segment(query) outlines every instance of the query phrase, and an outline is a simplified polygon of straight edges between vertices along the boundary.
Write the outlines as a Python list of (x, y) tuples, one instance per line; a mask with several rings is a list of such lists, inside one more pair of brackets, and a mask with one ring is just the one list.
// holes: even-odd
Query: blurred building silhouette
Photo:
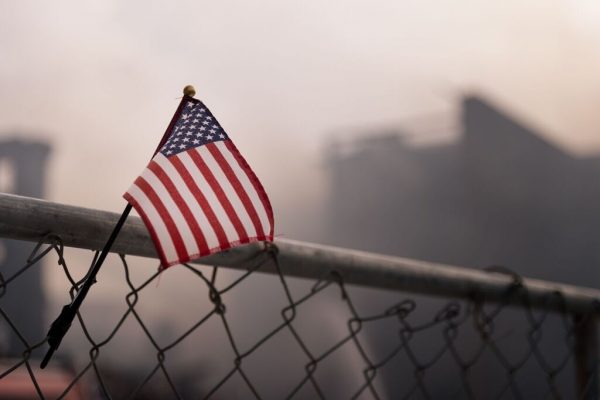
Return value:
[(330, 217), (328, 239), (338, 245), (439, 262), (477, 267), (503, 265), (521, 274), (591, 286), (598, 285), (600, 253), (600, 214), (596, 211), (600, 196), (600, 157), (582, 158), (575, 157), (545, 140), (534, 131), (480, 98), (468, 97), (462, 103), (463, 134), (455, 143), (415, 147), (409, 144), (399, 131), (367, 138), (332, 148), (329, 155), (331, 176), (331, 202), (327, 213)]
[[(0, 141), (0, 173), (2, 177), (1, 191), (26, 196), (40, 198), (45, 196), (47, 159), (50, 154), (50, 147), (44, 143), (16, 140)], [(47, 328), (44, 323), (45, 299), (42, 282), (42, 273), (40, 262), (25, 271), (11, 283), (0, 299), (0, 307), (10, 317), (10, 321), (30, 344), (34, 344), (44, 339)], [(0, 269), (3, 279), (7, 279), (24, 267), (26, 262), (33, 247), (31, 243), (2, 239), (0, 243), (2, 247), (2, 257), (0, 261)], [(0, 318), (0, 356), (20, 356), (25, 349), (24, 344), (9, 326), (8, 320)]]
[[(469, 96), (462, 103), (463, 132), (459, 139), (451, 143), (422, 146), (413, 145), (402, 132), (391, 131), (330, 147), (328, 156), (331, 180), (326, 241), (337, 245), (412, 258), (478, 268), (501, 265), (523, 275), (598, 287), (600, 255), (600, 214), (596, 211), (600, 196), (600, 157), (578, 158), (543, 139), (539, 134), (482, 99)], [(456, 384), (456, 365), (426, 372), (435, 384), (430, 393), (433, 398), (445, 398)], [(399, 356), (388, 370), (381, 371), (389, 398), (399, 398), (407, 385), (397, 379), (397, 372), (407, 365), (406, 357)], [(498, 372), (493, 360), (482, 360), (476, 372), (480, 378), (475, 380), (478, 391), (486, 393)], [(519, 383), (522, 393), (543, 393), (545, 381), (525, 380)], [(377, 338), (380, 333), (370, 335), (370, 345), (381, 350), (390, 344)], [(544, 336), (548, 343), (564, 345), (564, 337), (550, 332)], [(422, 298), (418, 303), (420, 312), (430, 313), (437, 309)], [(413, 350), (420, 352), (431, 346), (423, 343), (414, 345)], [(472, 332), (465, 343), (479, 343)], [(515, 336), (514, 348), (521, 348)], [(536, 372), (531, 368), (523, 376)], [(512, 323), (518, 323), (514, 313)]]

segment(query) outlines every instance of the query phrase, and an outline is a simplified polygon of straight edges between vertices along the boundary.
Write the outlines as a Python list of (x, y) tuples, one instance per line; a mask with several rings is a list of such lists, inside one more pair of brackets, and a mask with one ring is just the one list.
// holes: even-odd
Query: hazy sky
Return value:
[(429, 114), (445, 115), (451, 121), (462, 92), (478, 91), (545, 131), (551, 139), (577, 153), (600, 151), (598, 103), (600, 99), (600, 3), (590, 0), (568, 1), (346, 1), (342, 2), (261, 0), (249, 2), (217, 1), (125, 1), (0, 1), (0, 132), (48, 139), (56, 149), (49, 169), (51, 186), (49, 197), (56, 201), (118, 211), (125, 205), (120, 196), (147, 162), (176, 107), (182, 86), (192, 82), (259, 175), (271, 196), (276, 212), (288, 216), (278, 221), (285, 234), (303, 214), (304, 205), (317, 202), (324, 184), (322, 172), (322, 147), (327, 138), (374, 126), (410, 126), (411, 118)]

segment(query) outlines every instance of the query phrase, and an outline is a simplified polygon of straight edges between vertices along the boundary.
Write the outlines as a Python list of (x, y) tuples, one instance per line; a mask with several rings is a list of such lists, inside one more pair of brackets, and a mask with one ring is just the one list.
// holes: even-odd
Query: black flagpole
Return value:
[[(132, 208), (130, 203), (125, 208), (95, 263), (91, 268), (86, 279), (80, 287), (71, 303), (64, 306), (58, 318), (52, 323), (47, 335), (47, 340), (50, 347), (40, 365), (42, 369), (46, 367), (53, 354), (58, 348), (63, 338), (69, 329), (81, 305), (88, 293), (91, 287), (96, 281), (96, 276), (126, 220)], [(186, 99), (195, 95), (195, 89), (190, 84), (183, 89), (184, 96), (164, 135), (154, 154), (155, 156), (167, 140), (170, 133), (180, 114)]]
[(59, 316), (52, 324), (47, 335), (47, 340), (50, 347), (41, 363), (41, 369), (45, 368), (55, 351), (59, 346), (63, 338), (67, 332), (90, 288), (96, 281), (96, 276), (129, 214), (132, 208), (129, 203), (125, 208), (122, 214), (114, 228), (101, 253), (95, 264), (91, 268), (90, 272), (71, 303), (64, 306)]

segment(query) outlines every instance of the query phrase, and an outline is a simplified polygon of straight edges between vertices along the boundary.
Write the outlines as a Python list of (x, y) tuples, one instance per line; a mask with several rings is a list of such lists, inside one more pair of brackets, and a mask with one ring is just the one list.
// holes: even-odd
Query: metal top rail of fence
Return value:
[[(307, 357), (306, 377), (284, 397), (292, 398), (306, 385), (310, 385), (316, 393), (314, 397), (327, 398), (314, 377), (316, 365), (348, 341), (354, 341), (364, 362), (364, 383), (352, 397), (357, 398), (368, 392), (374, 398), (382, 397), (373, 383), (377, 372), (403, 349), (415, 370), (415, 384), (401, 397), (406, 398), (431, 398), (423, 376), (433, 363), (419, 362), (408, 345), (413, 333), (443, 324), (445, 343), (437, 359), (445, 353), (450, 353), (461, 371), (462, 385), (455, 398), (482, 398), (474, 392), (468, 375), (480, 358), (481, 354), (466, 358), (459, 356), (454, 345), (456, 330), (470, 318), (474, 319), (482, 346), (495, 353), (506, 371), (507, 382), (496, 399), (510, 392), (514, 398), (523, 398), (514, 374), (530, 359), (536, 359), (547, 376), (550, 398), (570, 398), (555, 386), (555, 377), (564, 370), (569, 360), (574, 359), (579, 398), (598, 398), (598, 357), (596, 319), (600, 311), (600, 290), (521, 277), (499, 267), (485, 271), (362, 252), (283, 239), (279, 239), (272, 245), (257, 243), (236, 248), (198, 260), (198, 264), (236, 269), (247, 273), (260, 272), (275, 274), (283, 284), (289, 304), (282, 312), (284, 322), (247, 351), (238, 350), (225, 320), (220, 295), (232, 287), (218, 289), (214, 284), (215, 267), (212, 279), (201, 278), (208, 288), (210, 300), (215, 306), (213, 312), (221, 316), (236, 356), (233, 370), (208, 393), (207, 398), (217, 391), (236, 373), (240, 374), (253, 396), (261, 399), (260, 392), (242, 370), (241, 361), (283, 328), (290, 330)], [(62, 246), (94, 250), (100, 249), (118, 218), (118, 214), (0, 193), (0, 237), (49, 244), (62, 256)], [(297, 307), (321, 289), (324, 275), (340, 286), (353, 316), (348, 322), (349, 335), (320, 356), (311, 353), (292, 326)], [(467, 302), (465, 317), (453, 304), (435, 313), (431, 323), (418, 327), (407, 323), (406, 318), (413, 308), (403, 308), (406, 302), (400, 302), (376, 316), (359, 316), (349, 301), (344, 285), (353, 285), (455, 299)], [(501, 355), (493, 337), (493, 321), (500, 312), (510, 306), (526, 308), (531, 326), (529, 333), (530, 350), (522, 360), (511, 362)], [(397, 317), (401, 323), (400, 344), (381, 360), (376, 361), (366, 354), (358, 340), (359, 325), (390, 316)], [(544, 318), (534, 317), (533, 311), (552, 312), (574, 317), (565, 329), (565, 342), (570, 355), (552, 367), (537, 348)], [(123, 255), (156, 257), (155, 249), (141, 219), (130, 216), (111, 251)], [(102, 342), (91, 340), (90, 363), (62, 393), (60, 398), (66, 397), (89, 368), (93, 368), (100, 384), (102, 396), (112, 398), (96, 365), (99, 347), (111, 339)], [(23, 359), (13, 367), (0, 372), (0, 382), (22, 364), (26, 364), (34, 386), (40, 398), (45, 398), (28, 360), (31, 350), (44, 344), (43, 340), (34, 344), (24, 341)], [(289, 277), (309, 278), (318, 282), (307, 296), (293, 299), (284, 280)], [(156, 346), (159, 361), (153, 373), (162, 370), (176, 398), (182, 398), (163, 364), (164, 353), (180, 342), (176, 340), (171, 346)], [(486, 314), (480, 307), (484, 303), (499, 304), (499, 308)], [(11, 277), (2, 276), (1, 289), (5, 289), (21, 272)], [(146, 284), (130, 287), (136, 297)], [(18, 330), (10, 321), (9, 316), (2, 312), (3, 317), (18, 335)], [(79, 285), (67, 273), (73, 292)], [(128, 296), (129, 311), (135, 315), (135, 302), (131, 303)], [(139, 393), (139, 387), (128, 396), (135, 399)], [(79, 320), (87, 336), (83, 318), (79, 315)], [(127, 263), (122, 255), (123, 266), (128, 271)], [(154, 342), (149, 332), (144, 328), (145, 333)], [(30, 268), (29, 259), (24, 268)], [(148, 382), (148, 377), (140, 386)]]
[[(495, 301), (523, 303), (523, 291), (516, 291), (507, 297), (507, 290), (514, 282), (514, 277), (509, 274), (495, 274), (484, 271), (395, 257), (283, 239), (276, 241), (280, 263), (286, 264), (286, 274), (290, 276), (319, 279), (324, 271), (335, 270), (343, 276), (346, 283), (425, 294), (461, 298), (481, 297), (487, 301)], [(0, 194), (0, 237), (37, 242), (43, 236), (51, 233), (60, 237), (65, 246), (94, 250), (100, 250), (120, 215), (115, 213), (59, 204), (15, 195)], [(600, 290), (532, 279), (522, 279), (521, 284), (527, 288), (528, 300), (531, 306), (546, 309), (565, 309), (570, 312), (587, 312), (598, 309), (600, 302)], [(114, 253), (156, 258), (156, 252), (149, 235), (140, 218), (130, 217), (112, 248)], [(245, 270), (253, 265), (256, 255), (264, 251), (263, 244), (251, 244), (200, 259), (197, 263)], [(263, 268), (261, 272), (276, 273), (274, 266)], [(562, 299), (556, 298), (555, 293), (562, 293)]]

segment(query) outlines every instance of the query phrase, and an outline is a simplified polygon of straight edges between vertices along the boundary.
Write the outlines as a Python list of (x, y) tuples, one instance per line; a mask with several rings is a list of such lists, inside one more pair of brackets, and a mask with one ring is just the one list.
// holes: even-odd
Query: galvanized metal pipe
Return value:
[[(277, 239), (276, 244), (281, 267), (285, 275), (315, 279), (323, 277), (330, 271), (336, 271), (345, 283), (438, 296), (520, 304), (542, 309), (562, 310), (580, 313), (598, 313), (600, 301), (600, 290), (532, 279), (523, 279), (519, 288), (514, 287), (515, 280), (511, 276), (472, 269), (401, 258), (282, 239)], [(45, 234), (52, 233), (60, 237), (66, 246), (95, 250), (101, 249), (119, 217), (116, 213), (65, 205), (37, 199), (5, 194), (0, 194), (0, 237), (38, 242)], [(156, 257), (155, 249), (141, 219), (130, 216), (112, 248), (112, 252), (147, 257)], [(247, 269), (253, 266), (264, 251), (263, 244), (251, 244), (200, 259), (197, 263), (240, 269)], [(268, 261), (262, 272), (275, 272), (274, 265)]]

